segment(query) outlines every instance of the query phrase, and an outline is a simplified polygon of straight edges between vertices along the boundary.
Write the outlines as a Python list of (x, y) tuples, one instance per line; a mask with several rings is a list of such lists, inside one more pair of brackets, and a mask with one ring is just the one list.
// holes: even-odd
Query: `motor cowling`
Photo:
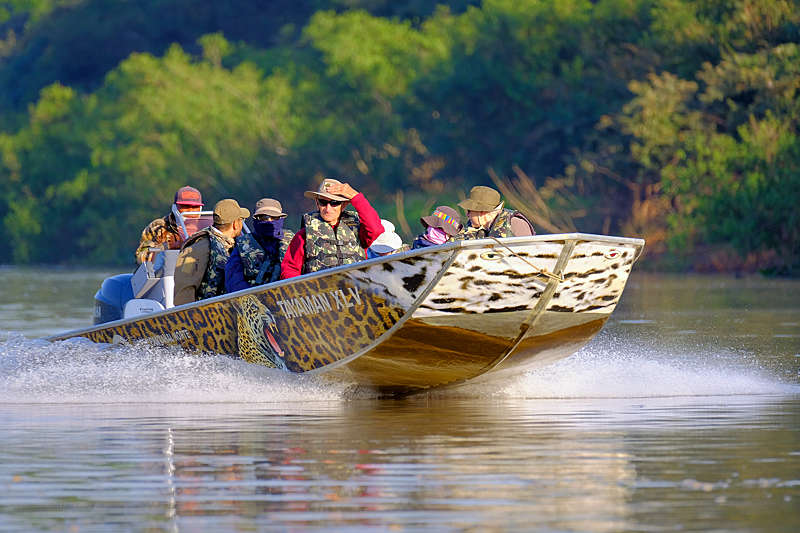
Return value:
[(118, 274), (104, 280), (100, 288), (95, 295), (94, 315), (93, 318), (94, 324), (99, 324), (121, 319), (123, 316), (123, 310), (126, 302), (134, 297), (131, 282), (132, 274)]

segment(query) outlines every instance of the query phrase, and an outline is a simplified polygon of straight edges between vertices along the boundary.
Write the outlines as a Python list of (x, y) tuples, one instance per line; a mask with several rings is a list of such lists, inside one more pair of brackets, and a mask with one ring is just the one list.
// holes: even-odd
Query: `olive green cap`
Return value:
[(481, 186), (475, 186), (470, 190), (470, 194), (468, 198), (458, 204), (459, 206), (468, 211), (493, 211), (498, 208), (501, 202), (501, 197), (499, 192), (491, 187)]
[(239, 219), (244, 219), (250, 216), (250, 211), (245, 208), (241, 208), (236, 200), (232, 199), (223, 199), (216, 203), (213, 212), (214, 225), (220, 225), (229, 224)]

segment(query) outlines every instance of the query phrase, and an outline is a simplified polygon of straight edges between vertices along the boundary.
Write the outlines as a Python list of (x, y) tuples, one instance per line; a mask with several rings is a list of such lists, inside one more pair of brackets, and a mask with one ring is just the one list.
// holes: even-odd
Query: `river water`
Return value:
[(614, 315), (596, 339), (572, 357), (512, 381), (399, 400), (375, 399), (340, 384), (291, 376), (224, 357), (196, 356), (178, 350), (45, 342), (36, 338), (91, 323), (92, 295), (108, 271), (0, 268), (0, 531), (305, 531), (318, 529), (348, 531), (800, 531), (800, 281), (634, 274)]

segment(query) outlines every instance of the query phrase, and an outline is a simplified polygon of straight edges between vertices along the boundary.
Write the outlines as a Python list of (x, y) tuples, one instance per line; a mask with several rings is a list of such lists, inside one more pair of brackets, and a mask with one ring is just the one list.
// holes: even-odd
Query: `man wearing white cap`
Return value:
[[(337, 266), (356, 263), (366, 258), (366, 250), (384, 230), (377, 213), (362, 194), (353, 189), (350, 185), (331, 178), (325, 178), (317, 191), (306, 191), (304, 196), (314, 199), (318, 209), (303, 216), (302, 227), (294, 237), (281, 265), (281, 280)], [(344, 210), (346, 202), (351, 202), (357, 213)]]
[(253, 232), (241, 234), (235, 239), (236, 243), (225, 267), (225, 288), (228, 293), (263, 284), (269, 283), (280, 279), (280, 268), (283, 258), (294, 235), (292, 231), (284, 227), (284, 222), (287, 216), (278, 200), (263, 197), (257, 202), (253, 217)]

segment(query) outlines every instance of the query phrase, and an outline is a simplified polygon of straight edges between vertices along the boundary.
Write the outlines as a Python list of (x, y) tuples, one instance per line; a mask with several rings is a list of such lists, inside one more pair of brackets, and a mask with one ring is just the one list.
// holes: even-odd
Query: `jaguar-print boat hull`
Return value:
[(571, 233), (567, 234), (458, 242), (389, 256), (273, 283), (127, 320), (121, 320), (51, 337), (52, 342), (80, 336), (99, 343), (147, 343), (153, 345), (180, 345), (186, 349), (228, 355), (295, 373), (319, 374), (392, 393), (406, 394), (493, 376), (501, 378), (573, 354), (600, 330), (619, 300), (632, 267), (644, 244), (644, 240)]

